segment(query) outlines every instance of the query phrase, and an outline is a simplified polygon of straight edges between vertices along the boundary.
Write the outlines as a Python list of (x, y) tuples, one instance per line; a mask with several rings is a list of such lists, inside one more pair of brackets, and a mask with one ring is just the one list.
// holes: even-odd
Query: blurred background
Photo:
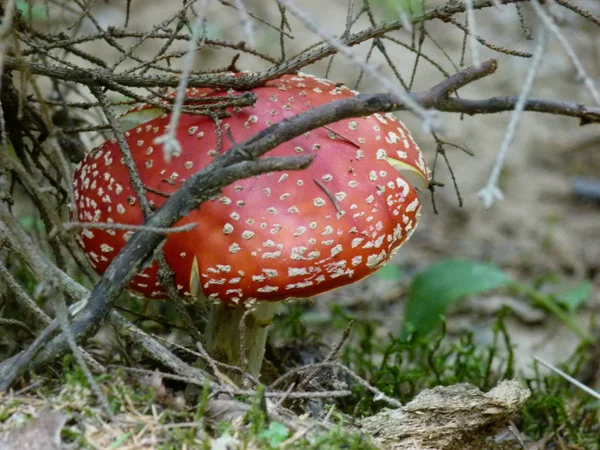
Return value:
[[(311, 300), (288, 302), (274, 327), (273, 344), (268, 355), (276, 372), (284, 366), (322, 360), (331, 345), (339, 339), (350, 320), (356, 321), (345, 360), (369, 379), (381, 368), (385, 346), (411, 331), (406, 314), (438, 334), (442, 330), (448, 341), (478, 349), (495, 348), (501, 335), (509, 338), (514, 348), (498, 348), (498, 354), (511, 357), (511, 374), (534, 374), (533, 355), (557, 364), (576, 360), (585, 370), (584, 381), (598, 389), (600, 348), (597, 320), (600, 304), (600, 131), (598, 124), (581, 125), (577, 119), (525, 111), (499, 181), (505, 198), (486, 210), (477, 194), (485, 185), (509, 125), (510, 113), (468, 116), (440, 112), (443, 128), (437, 137), (452, 144), (444, 147), (448, 165), (437, 151), (437, 142), (415, 115), (403, 110), (397, 114), (411, 131), (431, 167), (436, 159), (435, 180), (444, 185), (436, 188), (434, 200), (429, 192), (422, 192), (423, 216), (414, 236), (382, 271), (362, 281)], [(464, 43), (465, 32), (454, 24), (435, 19), (425, 23), (425, 35), (418, 24), (411, 31), (393, 31), (383, 41), (386, 53), (373, 49), (371, 39), (354, 47), (354, 51), (392, 80), (398, 75), (416, 91), (425, 90), (474, 61), (470, 46)], [(273, 61), (230, 48), (207, 45), (197, 52), (194, 69), (206, 72), (229, 68), (236, 54), (235, 68), (247, 71), (266, 70), (281, 58), (280, 33), (264, 23), (281, 24), (281, 12), (273, 0), (245, 1), (252, 20), (232, 7), (236, 2), (208, 1), (205, 38), (224, 43), (249, 43)], [(488, 45), (478, 45), (480, 60), (498, 59), (497, 72), (460, 90), (461, 97), (475, 99), (519, 95), (532, 60), (492, 50), (493, 46), (533, 53), (541, 24), (528, 2), (521, 5), (486, 8), (476, 12), (477, 33)], [(124, 48), (135, 45), (142, 33), (149, 32), (181, 8), (180, 3), (156, 0), (106, 1), (86, 3), (96, 22), (82, 15), (79, 2), (16, 2), (26, 19), (38, 29), (80, 36), (96, 33), (98, 28), (127, 29), (134, 37), (118, 40)], [(532, 90), (532, 96), (592, 105), (593, 100), (560, 42), (551, 36)], [(600, 25), (554, 3), (550, 8), (590, 79), (600, 84)], [(345, 84), (362, 92), (382, 92), (379, 84), (340, 54), (305, 67), (301, 70)], [(336, 36), (345, 32), (349, 5), (358, 13), (362, 2), (305, 0), (298, 3), (322, 31)], [(419, 15), (424, 10), (446, 4), (437, 0), (370, 0), (375, 22)], [(25, 229), (43, 242), (47, 236), (35, 206), (18, 188), (13, 211)], [(285, 38), (285, 57), (289, 58), (322, 40), (290, 14), (286, 16), (294, 39)], [(169, 304), (125, 298), (119, 306), (128, 310), (175, 320), (176, 310)], [(123, 52), (101, 39), (77, 47), (109, 63), (119, 60)], [(164, 41), (148, 39), (132, 53), (142, 61), (153, 58)], [(181, 338), (183, 334), (160, 323), (137, 317), (147, 330)], [(98, 350), (110, 353), (115, 337), (105, 328), (95, 340)], [(105, 139), (105, 132), (90, 132), (77, 135), (88, 150)], [(84, 124), (102, 123), (99, 111), (82, 109), (75, 114)], [(594, 0), (579, 0), (576, 6), (600, 16), (600, 3)], [(64, 90), (65, 99), (77, 102), (89, 94), (85, 89)], [(55, 87), (46, 77), (37, 79), (41, 94), (51, 96)], [(352, 26), (352, 33), (371, 26), (366, 13)], [(24, 269), (19, 277), (33, 293), (37, 288)], [(5, 336), (2, 348), (7, 356), (16, 349), (15, 343)], [(168, 51), (186, 53), (187, 41), (174, 42)], [(135, 58), (127, 58), (117, 68), (121, 71), (137, 66)], [(91, 63), (68, 54), (66, 60), (84, 68)], [(422, 37), (420, 54), (409, 48)], [(492, 364), (506, 370), (506, 358)], [(123, 96), (111, 93), (112, 101), (126, 100)], [(180, 68), (181, 60), (174, 58), (171, 66)], [(84, 281), (73, 267), (73, 276)], [(464, 25), (464, 14), (456, 17)], [(437, 319), (445, 313), (444, 323)]]

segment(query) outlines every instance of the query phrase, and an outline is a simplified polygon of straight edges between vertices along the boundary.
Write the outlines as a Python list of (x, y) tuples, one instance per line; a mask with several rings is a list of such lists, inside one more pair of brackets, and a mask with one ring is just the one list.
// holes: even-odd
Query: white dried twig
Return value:
[(325, 40), (353, 63), (358, 65), (385, 89), (393, 95), (409, 109), (423, 120), (423, 127), (426, 132), (439, 131), (441, 125), (437, 123), (437, 113), (432, 110), (426, 110), (406, 93), (401, 91), (396, 84), (379, 72), (376, 67), (363, 61), (351, 48), (347, 46), (338, 38), (325, 31), (323, 27), (317, 24), (306, 12), (299, 8), (293, 0), (275, 0), (293, 14), (297, 18), (311, 31)]
[(600, 393), (590, 388), (551, 364), (539, 358), (534, 356), (533, 359), (549, 369), (574, 385), (585, 392), (600, 401)]
[(399, 3), (398, 2), (397, 9), (402, 26), (406, 31), (407, 33), (411, 34), (413, 31), (412, 22), (410, 17), (403, 4)]
[(252, 18), (249, 13), (243, 0), (235, 0), (235, 4), (240, 14), (240, 19), (242, 23), (244, 29), (244, 33), (247, 39), (247, 43), (250, 47), (254, 48), (256, 47), (256, 43), (254, 25), (252, 21)]
[(600, 95), (592, 78), (588, 76), (583, 67), (573, 48), (549, 15), (544, 10), (541, 6), (538, 0), (532, 0), (531, 4), (545, 26), (556, 38), (564, 49), (575, 68), (578, 76), (592, 96), (596, 104), (600, 105)]
[(163, 155), (166, 162), (169, 162), (172, 157), (182, 151), (181, 146), (177, 138), (176, 133), (184, 101), (189, 78), (195, 58), (195, 54), (197, 50), (196, 45), (203, 31), (204, 14), (207, 0), (201, 0), (198, 13), (194, 22), (192, 29), (192, 35), (189, 41), (188, 50), (182, 61), (182, 70), (175, 103), (172, 111), (167, 133), (154, 139), (154, 143), (158, 145), (163, 144)]
[(501, 171), (504, 166), (510, 147), (514, 140), (519, 123), (527, 100), (531, 92), (534, 80), (539, 70), (546, 47), (547, 39), (547, 33), (545, 29), (542, 29), (538, 41), (526, 79), (512, 114), (509, 124), (486, 185), (478, 194), (486, 208), (490, 208), (497, 200), (503, 200), (503, 195), (498, 184)]
[(473, 0), (465, 0), (466, 7), (467, 25), (469, 32), (469, 43), (473, 65), (480, 68), (481, 61), (479, 53), (479, 49), (478, 45), (476, 41), (477, 32), (473, 4)]

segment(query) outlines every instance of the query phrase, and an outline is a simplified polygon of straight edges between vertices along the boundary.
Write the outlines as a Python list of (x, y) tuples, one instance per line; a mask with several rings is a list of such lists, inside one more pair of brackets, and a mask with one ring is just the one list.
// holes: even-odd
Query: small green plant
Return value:
[[(504, 320), (508, 311), (503, 309), (494, 326), (494, 336), (492, 344), (486, 347), (476, 346), (472, 332), (464, 331), (457, 340), (451, 340), (446, 335), (445, 324), (442, 320), (438, 334), (433, 338), (416, 333), (399, 336), (389, 335), (385, 341), (375, 335), (375, 328), (371, 323), (358, 321), (354, 328), (354, 334), (358, 341), (344, 347), (343, 362), (378, 389), (387, 395), (404, 403), (408, 402), (421, 391), (436, 386), (468, 382), (485, 391), (490, 389), (500, 380), (514, 377), (514, 357), (510, 337), (504, 324)], [(359, 416), (372, 414), (386, 405), (377, 402), (371, 394), (361, 385), (353, 387), (354, 396), (344, 403), (343, 412)]]
[(289, 429), (283, 424), (279, 422), (271, 422), (268, 428), (258, 433), (258, 438), (264, 441), (271, 447), (276, 447), (283, 442), (289, 437)]
[(491, 291), (495, 289), (504, 288), (521, 297), (527, 298), (536, 306), (546, 309), (558, 318), (585, 343), (592, 339), (579, 323), (573, 313), (591, 294), (591, 284), (583, 283), (563, 292), (547, 293), (537, 288), (516, 280), (494, 265), (466, 260), (445, 260), (429, 267), (415, 277), (408, 291), (404, 321), (404, 333), (413, 332), (426, 335), (438, 326), (443, 316), (451, 306), (471, 295)]

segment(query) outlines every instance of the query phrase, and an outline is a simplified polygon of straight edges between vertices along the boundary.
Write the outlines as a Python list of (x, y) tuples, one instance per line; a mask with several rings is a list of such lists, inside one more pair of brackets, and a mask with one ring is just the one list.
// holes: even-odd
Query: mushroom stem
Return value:
[[(268, 328), (272, 321), (277, 305), (273, 302), (259, 302), (250, 308), (243, 305), (231, 305), (219, 303), (212, 306), (209, 323), (206, 332), (206, 348), (210, 355), (218, 361), (227, 364), (240, 367), (250, 374), (255, 377), (259, 377), (265, 350)], [(234, 374), (228, 374), (237, 382), (240, 378)]]

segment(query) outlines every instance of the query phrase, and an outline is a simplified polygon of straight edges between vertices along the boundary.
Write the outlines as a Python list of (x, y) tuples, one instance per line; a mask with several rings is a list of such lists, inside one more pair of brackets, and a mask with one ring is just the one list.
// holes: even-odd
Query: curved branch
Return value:
[[(564, 101), (530, 97), (526, 101), (524, 107), (524, 111), (528, 111), (558, 115), (579, 118), (581, 126), (592, 123), (600, 123), (600, 107), (587, 106), (583, 104)], [(443, 103), (436, 105), (436, 109), (446, 112), (454, 112), (471, 115), (480, 114), (490, 114), (511, 111), (515, 108), (518, 96), (498, 96), (480, 100), (449, 98)]]

